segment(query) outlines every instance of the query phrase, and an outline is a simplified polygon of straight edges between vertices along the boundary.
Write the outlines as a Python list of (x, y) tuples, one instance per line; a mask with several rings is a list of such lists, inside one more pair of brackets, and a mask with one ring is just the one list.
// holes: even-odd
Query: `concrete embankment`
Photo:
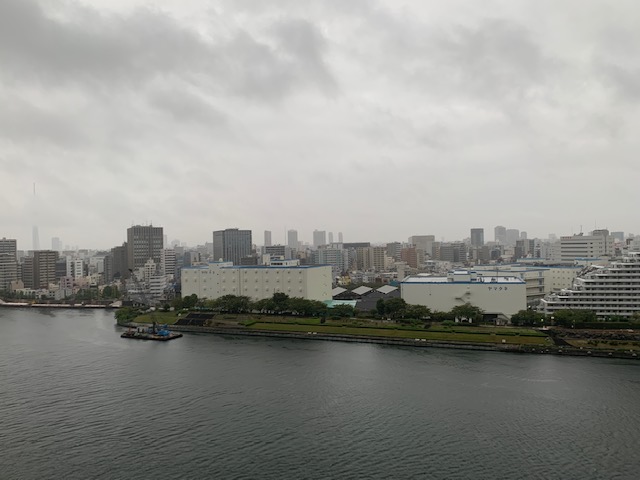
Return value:
[(111, 305), (87, 304), (41, 304), (37, 303), (17, 302), (0, 302), (0, 307), (27, 308), (40, 308), (63, 309), (103, 309), (118, 308)]
[[(475, 343), (462, 343), (438, 341), (432, 341), (424, 339), (398, 338), (357, 335), (345, 335), (307, 332), (303, 333), (262, 330), (253, 330), (240, 328), (220, 327), (203, 327), (179, 325), (168, 325), (167, 328), (174, 331), (235, 336), (249, 336), (308, 340), (335, 341), (357, 343), (366, 343), (427, 348), (445, 348), (452, 349), (489, 351), (513, 353), (545, 354), (571, 356), (600, 357), (610, 358), (639, 359), (638, 353), (627, 351), (608, 351), (588, 350), (568, 347)], [(130, 323), (134, 327), (142, 324)]]

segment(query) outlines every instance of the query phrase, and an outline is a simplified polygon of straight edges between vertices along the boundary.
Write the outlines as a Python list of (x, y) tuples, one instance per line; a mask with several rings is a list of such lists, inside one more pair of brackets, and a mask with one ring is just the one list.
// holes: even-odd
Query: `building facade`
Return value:
[(234, 266), (229, 262), (216, 262), (205, 265), (192, 267), (182, 269), (182, 296), (195, 294), (200, 298), (214, 299), (226, 295), (246, 296), (256, 300), (272, 297), (274, 293), (284, 293), (292, 297), (299, 297), (311, 300), (325, 301), (331, 300), (332, 274), (330, 266), (252, 266), (243, 267)]
[(231, 262), (235, 265), (240, 265), (243, 258), (250, 256), (252, 252), (252, 234), (251, 230), (241, 230), (237, 228), (233, 228), (213, 232), (213, 253), (215, 261)]
[(428, 306), (432, 311), (448, 311), (457, 306), (469, 303), (482, 309), (485, 313), (499, 319), (507, 320), (514, 314), (521, 310), (526, 309), (526, 288), (525, 281), (515, 276), (507, 277), (485, 276), (472, 271), (462, 270), (449, 272), (446, 276), (431, 276), (427, 274), (421, 274), (405, 278), (401, 283), (401, 297), (409, 304)]
[(161, 256), (164, 244), (164, 240), (163, 227), (158, 227), (136, 225), (127, 229), (127, 240), (126, 244), (127, 250), (127, 268), (133, 270), (143, 267), (149, 259), (152, 259), (156, 265), (161, 265)]

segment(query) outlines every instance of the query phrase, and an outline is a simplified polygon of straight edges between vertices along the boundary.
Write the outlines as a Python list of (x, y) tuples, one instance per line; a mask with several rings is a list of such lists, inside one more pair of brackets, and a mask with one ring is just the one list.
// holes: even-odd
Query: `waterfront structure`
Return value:
[(161, 264), (161, 254), (164, 244), (164, 239), (163, 228), (159, 227), (136, 225), (127, 229), (127, 240), (126, 244), (127, 252), (127, 268), (133, 270), (143, 267), (151, 258), (157, 266)]
[(432, 311), (449, 311), (456, 306), (469, 303), (482, 309), (488, 317), (492, 317), (499, 321), (506, 321), (514, 314), (521, 310), (526, 309), (526, 282), (517, 276), (493, 276), (488, 272), (487, 276), (475, 271), (463, 270), (450, 271), (446, 276), (433, 276), (429, 274), (420, 274), (407, 277), (400, 283), (401, 289), (401, 297), (409, 304), (428, 306)]
[(560, 240), (560, 261), (565, 262), (569, 262), (573, 261), (577, 258), (599, 258), (605, 256), (610, 256), (613, 252), (613, 245), (614, 239), (609, 234), (608, 230), (594, 230), (591, 235), (586, 235), (580, 234), (569, 236), (563, 236)]
[(599, 318), (614, 316), (630, 317), (635, 313), (640, 311), (640, 252), (631, 252), (619, 261), (612, 262), (610, 266), (589, 265), (574, 280), (572, 288), (548, 295), (541, 302), (541, 310), (546, 314), (551, 315), (558, 310), (571, 309), (593, 310)]
[(252, 249), (252, 234), (251, 230), (241, 230), (237, 228), (231, 228), (213, 232), (213, 253), (215, 261), (231, 262), (235, 265), (240, 265), (243, 258), (251, 255)]
[(470, 233), (470, 238), (471, 246), (474, 247), (482, 247), (484, 244), (484, 229), (482, 228), (471, 228)]
[(272, 297), (274, 293), (284, 293), (292, 297), (299, 297), (311, 300), (327, 301), (331, 299), (332, 276), (331, 267), (326, 265), (320, 266), (311, 265), (305, 266), (234, 266), (229, 262), (215, 262), (205, 265), (183, 268), (181, 273), (182, 291), (182, 297), (195, 294), (200, 298), (214, 299), (226, 295), (246, 296), (256, 300)]

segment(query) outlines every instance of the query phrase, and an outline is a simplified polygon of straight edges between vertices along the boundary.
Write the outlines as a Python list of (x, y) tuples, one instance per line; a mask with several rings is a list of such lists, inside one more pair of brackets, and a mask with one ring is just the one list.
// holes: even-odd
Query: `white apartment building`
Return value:
[(161, 252), (161, 259), (162, 273), (165, 275), (174, 276), (176, 273), (176, 253), (175, 249), (163, 249)]
[(229, 262), (216, 262), (182, 269), (182, 297), (195, 294), (200, 298), (214, 299), (226, 295), (246, 296), (256, 300), (272, 297), (274, 293), (284, 293), (292, 297), (300, 297), (305, 299), (322, 301), (331, 300), (332, 278), (331, 267), (326, 265), (292, 266), (234, 266)]
[(572, 287), (547, 296), (541, 302), (541, 310), (546, 314), (552, 314), (556, 311), (566, 309), (583, 309), (595, 311), (599, 317), (618, 316), (630, 317), (636, 312), (640, 312), (640, 252), (633, 252), (624, 257), (621, 261), (617, 261), (606, 267), (594, 265), (587, 267), (575, 280)]
[(454, 307), (468, 303), (480, 308), (488, 315), (494, 315), (498, 319), (508, 319), (514, 314), (527, 308), (526, 282), (517, 276), (492, 276), (488, 271), (486, 276), (473, 271), (460, 270), (451, 272), (444, 276), (432, 276), (428, 274), (421, 274), (405, 278), (401, 283), (401, 296), (408, 304), (423, 305), (434, 311), (449, 311)]

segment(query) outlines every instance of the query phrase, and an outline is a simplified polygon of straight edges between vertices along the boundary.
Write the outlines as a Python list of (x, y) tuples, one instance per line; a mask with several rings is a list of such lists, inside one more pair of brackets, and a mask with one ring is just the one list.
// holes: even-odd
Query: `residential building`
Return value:
[(338, 244), (333, 244), (329, 245), (320, 246), (315, 252), (313, 256), (313, 264), (318, 265), (328, 265), (332, 267), (332, 278), (335, 278), (341, 275), (348, 270), (349, 264), (349, 256), (348, 251), (342, 248), (342, 245)]
[(17, 245), (17, 241), (14, 239), (8, 239), (3, 237), (0, 241), (0, 291), (5, 290), (10, 290), (12, 282), (18, 281)]
[(57, 283), (56, 269), (56, 265), (58, 258), (58, 252), (50, 250), (38, 250), (32, 252), (32, 255), (24, 258), (23, 267), (23, 280), (25, 288), (37, 290), (38, 289), (48, 289), (50, 283)]
[(640, 252), (631, 252), (621, 260), (613, 262), (609, 267), (594, 265), (587, 266), (575, 279), (572, 288), (548, 295), (541, 302), (541, 310), (546, 314), (551, 315), (558, 310), (571, 309), (593, 310), (599, 318), (604, 318), (614, 316), (630, 317), (635, 313), (640, 311)]
[(176, 272), (176, 253), (175, 249), (163, 249), (161, 254), (161, 258), (162, 274), (166, 276), (175, 276)]
[(433, 247), (435, 240), (435, 235), (416, 235), (409, 237), (408, 242), (410, 245), (414, 245), (417, 249), (422, 251), (426, 255), (432, 257), (433, 253)]
[(240, 230), (237, 228), (233, 228), (213, 232), (213, 241), (214, 261), (231, 261), (235, 265), (240, 265), (243, 258), (251, 255), (252, 251), (252, 234), (251, 230)]
[(287, 245), (273, 245), (271, 246), (266, 246), (263, 251), (263, 254), (267, 254), (272, 257), (282, 257), (287, 260), (294, 258), (292, 254), (292, 249)]
[(457, 306), (469, 303), (483, 310), (486, 316), (492, 317), (499, 321), (508, 320), (514, 314), (521, 310), (526, 309), (526, 283), (520, 278), (515, 276), (507, 277), (485, 276), (474, 271), (462, 270), (449, 272), (446, 276), (432, 276), (428, 274), (419, 274), (405, 278), (401, 283), (401, 296), (407, 303), (426, 306), (433, 311), (448, 311)]

